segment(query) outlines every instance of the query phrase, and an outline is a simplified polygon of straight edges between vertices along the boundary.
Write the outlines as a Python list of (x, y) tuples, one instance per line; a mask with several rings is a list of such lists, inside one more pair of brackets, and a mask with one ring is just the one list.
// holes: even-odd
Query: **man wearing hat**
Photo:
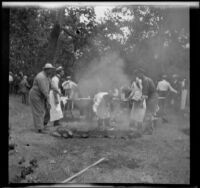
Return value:
[(47, 63), (43, 68), (43, 69), (44, 70), (37, 74), (34, 80), (33, 85), (30, 91), (29, 96), (30, 104), (32, 111), (34, 125), (38, 132), (42, 133), (49, 120), (49, 114), (48, 112), (50, 108), (49, 97), (49, 93), (51, 85), (51, 78), (55, 69), (50, 63)]
[[(51, 120), (54, 121), (54, 126), (56, 126), (60, 125), (59, 119), (63, 118), (63, 115), (61, 106), (61, 102), (60, 95), (54, 91), (52, 96), (53, 100), (52, 109), (51, 107), (50, 114)], [(64, 70), (62, 66), (58, 66), (60, 67), (56, 68), (56, 75), (52, 77), (52, 84), (54, 88), (56, 88), (61, 94), (61, 79), (64, 75)]]
[(162, 77), (160, 81), (159, 81), (157, 86), (157, 90), (159, 97), (159, 101), (160, 113), (162, 117), (162, 121), (165, 123), (169, 121), (164, 117), (166, 114), (165, 109), (166, 111), (166, 103), (169, 92), (170, 91), (174, 93), (178, 93), (177, 92), (171, 85), (167, 80), (167, 75), (162, 75)]

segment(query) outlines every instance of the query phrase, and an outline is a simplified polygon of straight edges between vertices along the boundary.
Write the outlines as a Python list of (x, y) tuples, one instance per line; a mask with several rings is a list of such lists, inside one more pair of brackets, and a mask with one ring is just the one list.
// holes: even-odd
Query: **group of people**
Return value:
[(47, 63), (43, 68), (41, 72), (37, 74), (33, 82), (33, 85), (29, 93), (30, 106), (31, 106), (33, 118), (34, 125), (38, 133), (39, 132), (44, 132), (47, 127), (48, 121), (53, 122), (53, 125), (56, 126), (60, 125), (60, 121), (59, 120), (63, 118), (63, 114), (64, 108), (72, 104), (68, 101), (66, 106), (65, 104), (67, 99), (70, 99), (73, 94), (73, 90), (72, 88), (76, 87), (76, 84), (71, 80), (71, 76), (67, 76), (67, 80), (63, 81), (64, 71), (63, 66), (55, 67), (51, 65), (53, 64)]
[(173, 74), (171, 80), (167, 75), (163, 75), (161, 79), (158, 83), (157, 88), (160, 98), (161, 114), (163, 114), (163, 116), (166, 116), (166, 106), (171, 106), (173, 110), (177, 113), (185, 114), (186, 110), (188, 109), (190, 100), (189, 99), (189, 86), (188, 79), (184, 78), (185, 77), (182, 78), (176, 74)]
[(9, 72), (9, 93), (12, 94), (17, 94), (21, 95), (23, 105), (24, 104), (28, 104), (28, 95), (29, 91), (32, 86), (34, 77), (34, 74), (30, 75), (29, 78), (26, 74), (25, 76), (21, 71), (17, 74), (17, 73), (15, 74), (11, 72)]
[[(114, 88), (108, 91), (98, 91), (86, 101), (89, 103), (83, 108), (79, 108), (80, 114), (85, 111), (84, 108), (88, 111), (91, 117), (96, 117), (99, 126), (106, 125), (104, 126), (109, 126), (111, 121), (114, 121), (116, 116), (118, 116), (118, 112), (125, 107), (129, 109), (129, 124), (131, 128), (139, 128), (143, 127), (144, 120), (149, 120), (152, 130), (154, 126), (154, 120), (159, 116), (162, 118), (163, 122), (168, 122), (166, 115), (166, 105), (170, 103), (172, 106), (173, 104), (176, 109), (179, 105), (179, 109), (183, 110), (185, 109), (188, 92), (188, 88), (186, 79), (183, 79), (181, 83), (177, 75), (173, 75), (172, 85), (166, 75), (162, 75), (161, 79), (158, 82), (156, 88), (156, 83), (149, 77), (148, 77), (143, 69), (139, 69), (134, 72), (134, 80), (128, 87)], [(72, 111), (75, 99), (80, 98), (78, 95), (78, 85), (72, 81), (69, 75), (65, 81), (64, 78), (64, 70), (62, 66), (56, 68), (49, 63), (47, 63), (43, 68), (43, 70), (34, 77), (31, 84), (26, 75), (20, 74), (21, 78), (19, 86), (21, 95), (22, 93), (22, 102), (27, 104), (27, 98), (29, 94), (29, 103), (32, 110), (33, 120), (37, 132), (44, 132), (47, 127), (48, 121), (53, 122), (54, 127), (60, 125), (60, 121), (64, 116), (64, 111), (69, 108), (72, 116), (73, 116)], [(11, 83), (15, 81), (10, 72), (9, 76), (10, 90), (12, 93), (14, 87)]]
[(109, 120), (112, 119), (111, 114), (116, 108), (121, 109), (123, 108), (119, 107), (125, 105), (130, 109), (129, 118), (129, 126), (134, 129), (143, 128), (143, 124), (146, 119), (149, 123), (147, 128), (151, 128), (152, 131), (155, 126), (155, 121), (159, 118), (161, 118), (163, 123), (167, 123), (168, 119), (166, 110), (167, 108), (167, 104), (172, 105), (175, 111), (184, 111), (186, 108), (186, 103), (188, 103), (188, 84), (186, 79), (184, 77), (182, 80), (178, 79), (178, 75), (173, 75), (173, 80), (171, 85), (167, 75), (162, 75), (160, 80), (156, 84), (152, 79), (148, 77), (143, 69), (138, 69), (135, 73), (135, 78), (132, 83), (128, 87), (124, 87), (120, 89), (115, 88), (112, 92), (101, 92), (97, 93), (94, 99), (93, 111), (95, 112), (98, 118), (98, 122), (100, 126), (103, 124), (106, 126), (109, 125)]

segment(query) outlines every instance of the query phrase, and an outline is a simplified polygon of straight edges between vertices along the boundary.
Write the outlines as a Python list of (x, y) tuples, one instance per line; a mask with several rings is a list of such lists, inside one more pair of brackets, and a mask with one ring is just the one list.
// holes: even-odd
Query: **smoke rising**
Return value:
[(99, 91), (108, 91), (115, 88), (119, 88), (122, 86), (131, 84), (128, 78), (125, 74), (123, 70), (124, 66), (124, 62), (115, 51), (111, 53), (108, 53), (103, 56), (98, 60), (93, 60), (85, 73), (81, 78), (78, 83), (79, 90), (81, 95), (86, 97), (89, 96), (93, 95)]
[[(123, 86), (129, 86), (131, 82), (131, 80), (129, 80), (128, 75), (126, 75), (124, 71), (124, 67), (126, 66), (125, 61), (121, 58), (117, 52), (111, 52), (105, 54), (98, 59), (94, 59), (90, 62), (88, 67), (84, 74), (81, 72), (77, 72), (75, 77), (79, 77), (78, 86), (80, 94), (82, 97), (86, 97), (91, 96), (93, 99), (93, 96), (99, 92), (110, 92), (108, 91), (113, 90), (116, 88), (120, 88)], [(115, 109), (115, 111), (111, 113), (111, 117), (116, 119), (118, 123), (116, 124), (119, 130), (120, 129), (126, 129), (128, 126), (129, 121), (129, 117), (127, 113), (119, 113), (123, 111), (123, 109), (118, 104), (118, 109)], [(80, 107), (82, 107), (87, 106), (87, 102), (83, 104), (76, 104)]]

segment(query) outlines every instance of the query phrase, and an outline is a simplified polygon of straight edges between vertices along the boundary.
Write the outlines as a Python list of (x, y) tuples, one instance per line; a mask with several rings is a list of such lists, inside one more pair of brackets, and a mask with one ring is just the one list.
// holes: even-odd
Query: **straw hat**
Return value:
[(44, 69), (55, 69), (55, 68), (52, 64), (48, 63), (47, 62), (43, 68)]

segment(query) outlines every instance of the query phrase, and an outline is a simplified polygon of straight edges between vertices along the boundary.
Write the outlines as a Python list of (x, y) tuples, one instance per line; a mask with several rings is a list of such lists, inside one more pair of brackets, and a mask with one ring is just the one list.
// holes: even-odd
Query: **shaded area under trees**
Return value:
[(50, 62), (56, 65), (63, 65), (67, 74), (83, 73), (92, 62), (92, 60), (102, 57), (105, 53), (114, 51), (118, 53), (125, 63), (124, 72), (132, 77), (133, 70), (139, 66), (145, 68), (151, 77), (156, 77), (163, 72), (168, 73), (178, 73), (187, 76), (189, 75), (189, 9), (175, 9), (141, 6), (117, 7), (107, 12), (101, 22), (97, 21), (94, 9), (94, 7), (69, 7), (58, 9), (22, 8), (14, 8), (10, 9), (10, 70), (14, 72), (21, 70), (27, 74), (39, 71), (46, 62)]

